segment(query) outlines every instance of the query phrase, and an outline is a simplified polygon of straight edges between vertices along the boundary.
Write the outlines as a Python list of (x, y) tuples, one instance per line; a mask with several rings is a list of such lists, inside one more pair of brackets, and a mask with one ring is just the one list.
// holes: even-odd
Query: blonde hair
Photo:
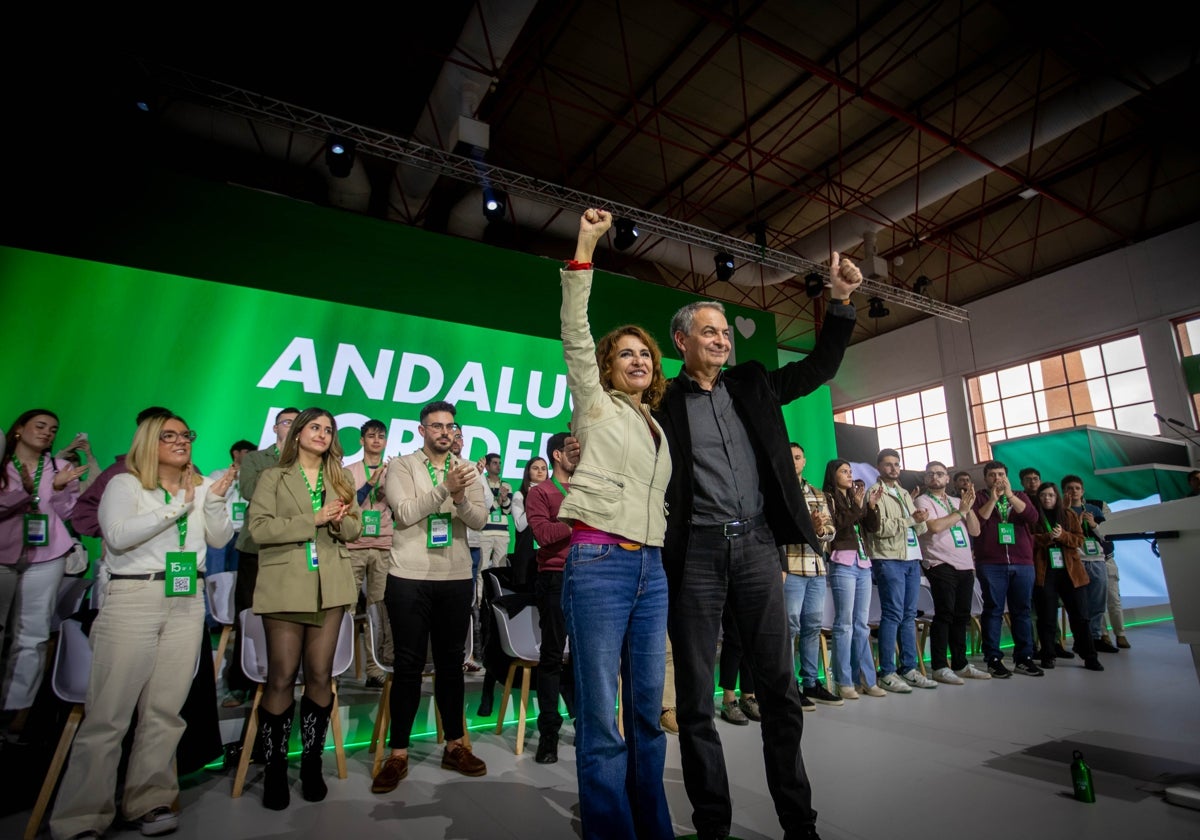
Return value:
[[(125, 462), (127, 471), (139, 480), (144, 489), (153, 490), (160, 486), (159, 469), (159, 448), (160, 436), (167, 421), (175, 419), (187, 427), (187, 423), (182, 417), (167, 414), (151, 416), (138, 425)], [(194, 484), (199, 487), (204, 479), (197, 473), (194, 477)]]
[(602, 386), (607, 390), (613, 390), (612, 372), (617, 352), (617, 344), (623, 336), (632, 336), (642, 342), (650, 350), (653, 364), (652, 378), (649, 385), (641, 395), (641, 402), (653, 410), (657, 408), (665, 392), (666, 380), (662, 367), (662, 353), (654, 339), (646, 330), (636, 325), (625, 325), (614, 329), (600, 339), (596, 346), (596, 359)]
[(327, 417), (333, 430), (329, 448), (322, 455), (322, 465), (324, 472), (326, 485), (334, 491), (340, 500), (347, 504), (351, 504), (356, 495), (354, 486), (347, 478), (342, 466), (343, 448), (340, 442), (336, 421), (331, 413), (318, 407), (304, 409), (293, 421), (281, 449), (279, 465), (283, 469), (297, 462), (299, 454), (298, 438), (300, 431), (313, 421), (321, 417)]

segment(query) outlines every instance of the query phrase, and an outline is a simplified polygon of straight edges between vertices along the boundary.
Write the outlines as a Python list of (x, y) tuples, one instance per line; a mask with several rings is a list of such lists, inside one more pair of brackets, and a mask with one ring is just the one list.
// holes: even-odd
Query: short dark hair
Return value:
[(554, 463), (553, 454), (556, 451), (562, 451), (565, 446), (566, 439), (570, 436), (568, 432), (560, 432), (552, 435), (547, 442), (546, 451), (546, 458), (551, 467)]
[[(943, 469), (947, 469), (946, 465), (939, 461), (934, 460), (927, 463), (925, 470), (927, 473), (933, 466), (939, 466), (943, 468)], [(956, 479), (958, 474), (962, 474), (964, 473), (959, 473), (955, 475)]]
[(276, 415), (275, 420), (275, 424), (279, 423), (281, 417), (285, 414), (291, 413), (299, 415), (301, 411), (298, 407), (290, 406), (280, 410)]
[(1019, 479), (1023, 482), (1028, 475), (1037, 475), (1040, 479), (1041, 474), (1039, 469), (1032, 467), (1027, 467), (1020, 470), (1019, 475)]
[(490, 452), (485, 455), (485, 464), (489, 462), (494, 459), (501, 460), (501, 455), (498, 453)]
[(877, 466), (885, 457), (894, 457), (899, 461), (901, 460), (899, 453), (894, 449), (886, 448), (879, 451), (876, 461)]
[(1072, 474), (1064, 475), (1060, 482), (1060, 486), (1065, 488), (1065, 485), (1072, 482), (1078, 483), (1082, 488), (1084, 485), (1084, 481), (1080, 476)]
[(368, 419), (360, 428), (360, 436), (365, 437), (368, 431), (373, 430), (381, 431), (386, 435), (387, 431), (387, 427), (382, 421), (375, 419)]
[(969, 471), (964, 470), (960, 470), (953, 475), (952, 479), (955, 481), (961, 476), (967, 476), (970, 480), (971, 476)]
[(419, 417), (420, 422), (423, 426), (427, 417), (430, 413), (447, 412), (454, 416), (456, 415), (456, 408), (454, 404), (444, 400), (438, 400), (428, 404), (421, 409)]
[(240, 439), (230, 446), (230, 456), (234, 458), (234, 453), (238, 451), (257, 451), (257, 446), (253, 443), (244, 439)]
[(168, 409), (160, 406), (150, 406), (139, 412), (136, 417), (136, 425), (140, 425), (146, 420), (151, 418), (160, 417), (169, 418), (174, 416), (174, 413)]
[(803, 446), (796, 442), (793, 441), (788, 444), (792, 448), (800, 449), (802, 453), (806, 454)]
[(1004, 463), (997, 460), (992, 460), (985, 463), (983, 470), (984, 475), (986, 476), (988, 472), (996, 469), (1000, 469), (1004, 471), (1007, 476), (1007, 467)]

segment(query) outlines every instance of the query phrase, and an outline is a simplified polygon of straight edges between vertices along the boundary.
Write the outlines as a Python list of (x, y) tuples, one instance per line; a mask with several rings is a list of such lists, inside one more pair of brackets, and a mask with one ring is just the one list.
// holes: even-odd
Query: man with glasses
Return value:
[(420, 412), (421, 449), (390, 462), (385, 480), (385, 495), (393, 511), (393, 531), (384, 600), (391, 626), (394, 649), (394, 668), (391, 707), (390, 755), (373, 781), (372, 792), (389, 793), (408, 775), (409, 738), (419, 705), (427, 648), (431, 647), (436, 675), (434, 695), (443, 723), (446, 745), (440, 766), (467, 776), (486, 775), (486, 763), (473, 755), (464, 731), (464, 649), (474, 596), (466, 528), (481, 528), (486, 520), (488, 508), (475, 465), (452, 455), (454, 436), (459, 431), (453, 403), (438, 401), (426, 405)]
[[(926, 531), (918, 536), (923, 558), (929, 564), (926, 573), (934, 603), (934, 615), (930, 631), (931, 663), (934, 681), (942, 684), (963, 685), (965, 679), (991, 679), (990, 674), (971, 665), (967, 660), (966, 639), (974, 586), (974, 564), (970, 540), (980, 534), (980, 523), (973, 509), (976, 494), (970, 486), (958, 497), (948, 495), (949, 474), (945, 465), (938, 461), (931, 461), (925, 469), (925, 492), (916, 501), (917, 509), (925, 512)], [(951, 653), (947, 662), (947, 647)]]

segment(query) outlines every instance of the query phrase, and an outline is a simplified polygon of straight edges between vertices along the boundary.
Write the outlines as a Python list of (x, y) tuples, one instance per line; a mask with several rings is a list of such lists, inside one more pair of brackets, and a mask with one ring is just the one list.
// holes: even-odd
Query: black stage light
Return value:
[(615, 233), (613, 243), (615, 248), (622, 251), (626, 250), (635, 244), (640, 236), (640, 232), (636, 223), (629, 219), (625, 218), (617, 218), (614, 223)]
[(816, 298), (822, 295), (825, 284), (825, 279), (823, 275), (817, 272), (809, 272), (804, 279), (805, 289), (806, 295), (810, 298)]
[(920, 275), (914, 282), (913, 287), (913, 292), (917, 294), (925, 294), (925, 290), (932, 284), (932, 280), (928, 277), (924, 275)]
[(883, 305), (883, 299), (878, 297), (871, 297), (869, 300), (869, 306), (868, 317), (877, 318), (887, 317), (890, 313), (889, 309)]
[(490, 187), (485, 187), (483, 191), (483, 213), (486, 218), (491, 221), (500, 220), (505, 216), (507, 203), (507, 196), (503, 191), (495, 190)]
[(734, 258), (726, 252), (718, 252), (714, 258), (717, 280), (724, 281), (729, 281), (734, 272)]
[(353, 166), (355, 154), (355, 142), (335, 135), (330, 135), (326, 142), (325, 153), (325, 163), (334, 177), (345, 178), (349, 176)]

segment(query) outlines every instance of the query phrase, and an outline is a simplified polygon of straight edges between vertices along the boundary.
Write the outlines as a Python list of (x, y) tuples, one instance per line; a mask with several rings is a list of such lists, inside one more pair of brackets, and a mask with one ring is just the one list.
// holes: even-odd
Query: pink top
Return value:
[(856, 565), (861, 568), (871, 568), (871, 563), (869, 559), (865, 559), (857, 551), (850, 549), (838, 549), (831, 552), (830, 557), (831, 562), (846, 566), (852, 566)]
[(598, 530), (577, 521), (573, 527), (570, 544), (610, 545), (633, 542), (627, 538)]
[[(49, 522), (47, 545), (28, 547), (30, 563), (46, 562), (63, 556), (71, 550), (74, 541), (64, 521), (70, 518), (79, 494), (79, 481), (74, 479), (61, 491), (54, 489), (53, 484), (56, 475), (50, 456), (43, 453), (44, 466), (38, 493), (41, 500), (37, 513), (47, 514)], [(0, 565), (16, 565), (21, 557), (24, 537), (24, 515), (30, 511), (32, 496), (26, 492), (16, 467), (11, 462), (5, 465), (7, 484), (0, 492)], [(25, 466), (36, 476), (37, 462)], [(67, 461), (59, 461), (59, 470), (71, 467)]]

